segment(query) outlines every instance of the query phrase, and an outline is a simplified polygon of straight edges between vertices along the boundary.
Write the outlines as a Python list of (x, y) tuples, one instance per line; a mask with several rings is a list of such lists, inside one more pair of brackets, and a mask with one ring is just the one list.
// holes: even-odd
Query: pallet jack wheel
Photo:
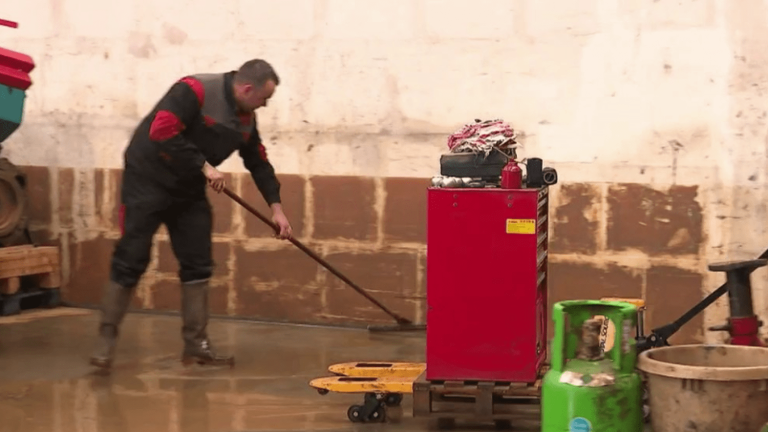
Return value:
[(350, 421), (354, 423), (383, 422), (385, 421), (386, 417), (386, 412), (384, 406), (377, 406), (374, 411), (370, 413), (367, 417), (364, 414), (364, 406), (358, 405), (352, 405), (348, 410), (347, 414)]
[(385, 404), (389, 407), (393, 407), (398, 406), (400, 405), (403, 399), (403, 395), (398, 393), (390, 393), (385, 396), (384, 400)]
[(348, 417), (349, 420), (354, 423), (361, 422), (363, 421), (361, 417), (361, 413), (363, 407), (359, 405), (354, 405), (350, 406), (347, 413)]

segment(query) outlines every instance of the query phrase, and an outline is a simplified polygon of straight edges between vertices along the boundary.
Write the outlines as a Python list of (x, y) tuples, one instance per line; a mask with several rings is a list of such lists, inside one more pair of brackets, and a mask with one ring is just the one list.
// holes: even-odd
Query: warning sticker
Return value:
[(506, 234), (535, 234), (536, 230), (536, 225), (534, 219), (506, 219)]

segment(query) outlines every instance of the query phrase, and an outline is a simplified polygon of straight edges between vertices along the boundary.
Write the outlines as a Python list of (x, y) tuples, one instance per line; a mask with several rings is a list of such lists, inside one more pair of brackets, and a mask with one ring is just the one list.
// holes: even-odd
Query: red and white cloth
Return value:
[(467, 124), (460, 130), (449, 137), (447, 145), (452, 153), (473, 152), (483, 152), (487, 154), (494, 148), (504, 151), (508, 149), (513, 149), (517, 147), (516, 134), (513, 128), (508, 124), (499, 119), (482, 121), (477, 120), (473, 123)]

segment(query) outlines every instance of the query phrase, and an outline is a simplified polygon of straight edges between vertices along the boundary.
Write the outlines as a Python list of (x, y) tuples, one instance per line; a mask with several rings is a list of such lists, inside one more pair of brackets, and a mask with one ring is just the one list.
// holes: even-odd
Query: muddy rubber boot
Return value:
[(194, 364), (220, 366), (225, 365), (234, 366), (234, 357), (216, 354), (208, 339), (206, 328), (208, 321), (208, 303), (209, 281), (202, 281), (182, 284), (182, 317), (183, 321), (182, 334), (184, 342), (184, 350), (182, 356), (182, 363), (187, 366)]
[(101, 311), (101, 316), (98, 333), (99, 337), (96, 349), (90, 360), (90, 364), (103, 369), (107, 369), (111, 367), (114, 352), (119, 332), (119, 327), (123, 320), (131, 301), (133, 293), (133, 289), (127, 289), (114, 282), (110, 281), (105, 288)]

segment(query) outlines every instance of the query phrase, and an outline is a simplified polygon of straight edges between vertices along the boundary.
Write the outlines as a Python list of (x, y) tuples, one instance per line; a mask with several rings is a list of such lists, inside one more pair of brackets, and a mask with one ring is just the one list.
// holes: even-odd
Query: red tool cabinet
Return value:
[(428, 188), (427, 265), (427, 302), (426, 379), (432, 381), (474, 381), (535, 382), (547, 355), (547, 282), (548, 220), (548, 188), (537, 189), (463, 188)]

